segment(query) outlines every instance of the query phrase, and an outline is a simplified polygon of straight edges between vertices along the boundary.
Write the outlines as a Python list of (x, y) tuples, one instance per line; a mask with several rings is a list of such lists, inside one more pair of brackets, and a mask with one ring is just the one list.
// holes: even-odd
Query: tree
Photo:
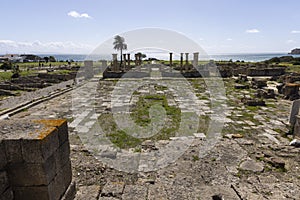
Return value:
[(122, 37), (118, 35), (117, 36), (116, 35), (114, 39), (115, 41), (113, 43), (114, 47), (112, 47), (116, 50), (120, 50), (120, 62), (121, 60), (120, 67), (122, 64), (122, 54), (123, 50), (127, 50), (127, 44), (125, 43), (125, 39)]
[(49, 61), (52, 62), (56, 62), (56, 60), (54, 56), (49, 56)]
[(12, 69), (12, 63), (9, 61), (7, 61), (3, 63), (0, 68), (1, 69), (6, 70), (4, 71)]
[(147, 57), (146, 54), (141, 54), (143, 53), (139, 52), (136, 54), (142, 58), (142, 59)]
[(49, 57), (44, 57), (45, 62), (48, 63), (49, 59)]

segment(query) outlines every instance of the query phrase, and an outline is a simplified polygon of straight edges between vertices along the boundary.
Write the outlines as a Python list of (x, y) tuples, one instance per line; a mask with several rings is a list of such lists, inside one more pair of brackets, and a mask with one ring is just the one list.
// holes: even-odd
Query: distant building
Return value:
[(6, 54), (2, 56), (0, 56), (0, 62), (10, 61), (11, 62), (23, 62), (23, 59), (20, 55), (16, 54)]
[(42, 58), (36, 55), (30, 54), (21, 54), (23, 55), (19, 55), (23, 58), (23, 62), (35, 62), (44, 61)]

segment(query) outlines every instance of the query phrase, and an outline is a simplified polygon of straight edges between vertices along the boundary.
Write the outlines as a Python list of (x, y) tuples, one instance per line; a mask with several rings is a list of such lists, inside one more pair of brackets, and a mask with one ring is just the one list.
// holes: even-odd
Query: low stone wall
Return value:
[(179, 77), (192, 78), (205, 77), (209, 77), (209, 75), (210, 75), (208, 70), (203, 70), (199, 71), (196, 70), (192, 71), (185, 71), (180, 73), (172, 72), (162, 72), (162, 76), (165, 77)]
[(250, 76), (279, 76), (285, 74), (285, 68), (283, 67), (274, 67), (272, 68), (248, 68), (247, 71), (247, 75)]
[(65, 81), (73, 79), (76, 77), (76, 73), (64, 74), (51, 74), (45, 73), (42, 73), (38, 74), (38, 76), (41, 80), (42, 79), (48, 80), (46, 79), (55, 80)]
[(103, 78), (140, 78), (149, 77), (149, 73), (143, 72), (125, 72), (127, 73), (123, 72), (113, 72), (105, 71), (103, 74)]
[(71, 164), (69, 156), (70, 150), (68, 136), (68, 129), (66, 120), (18, 120), (10, 121), (0, 121), (0, 197), (8, 200), (12, 199), (17, 200), (48, 200), (73, 199), (75, 195), (75, 185), (71, 184), (72, 178)]

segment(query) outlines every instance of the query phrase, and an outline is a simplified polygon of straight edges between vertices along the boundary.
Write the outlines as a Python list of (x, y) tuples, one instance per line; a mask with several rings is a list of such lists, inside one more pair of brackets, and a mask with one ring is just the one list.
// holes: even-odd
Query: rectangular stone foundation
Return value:
[(10, 120), (0, 123), (0, 200), (4, 199), (27, 200), (57, 200), (64, 199), (66, 200), (73, 199), (75, 195), (75, 185), (71, 184), (72, 178), (70, 155), (70, 150), (68, 136), (68, 129), (66, 120)]
[(296, 118), (294, 128), (294, 133), (293, 133), (295, 138), (300, 139), (300, 115), (296, 115)]

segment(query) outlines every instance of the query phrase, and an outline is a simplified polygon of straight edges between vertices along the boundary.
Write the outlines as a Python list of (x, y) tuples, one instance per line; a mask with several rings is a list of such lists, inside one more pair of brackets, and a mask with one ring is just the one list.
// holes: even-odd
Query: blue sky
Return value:
[(296, 0), (180, 0), (130, 0), (126, 1), (110, 0), (28, 0), (24, 1), (16, 0), (0, 0), (1, 8), (0, 53), (89, 53), (104, 41), (118, 34), (135, 29), (147, 27), (155, 27), (177, 31), (185, 35), (200, 44), (203, 49), (210, 54), (278, 52), (287, 52), (296, 47), (300, 47), (300, 1)]

